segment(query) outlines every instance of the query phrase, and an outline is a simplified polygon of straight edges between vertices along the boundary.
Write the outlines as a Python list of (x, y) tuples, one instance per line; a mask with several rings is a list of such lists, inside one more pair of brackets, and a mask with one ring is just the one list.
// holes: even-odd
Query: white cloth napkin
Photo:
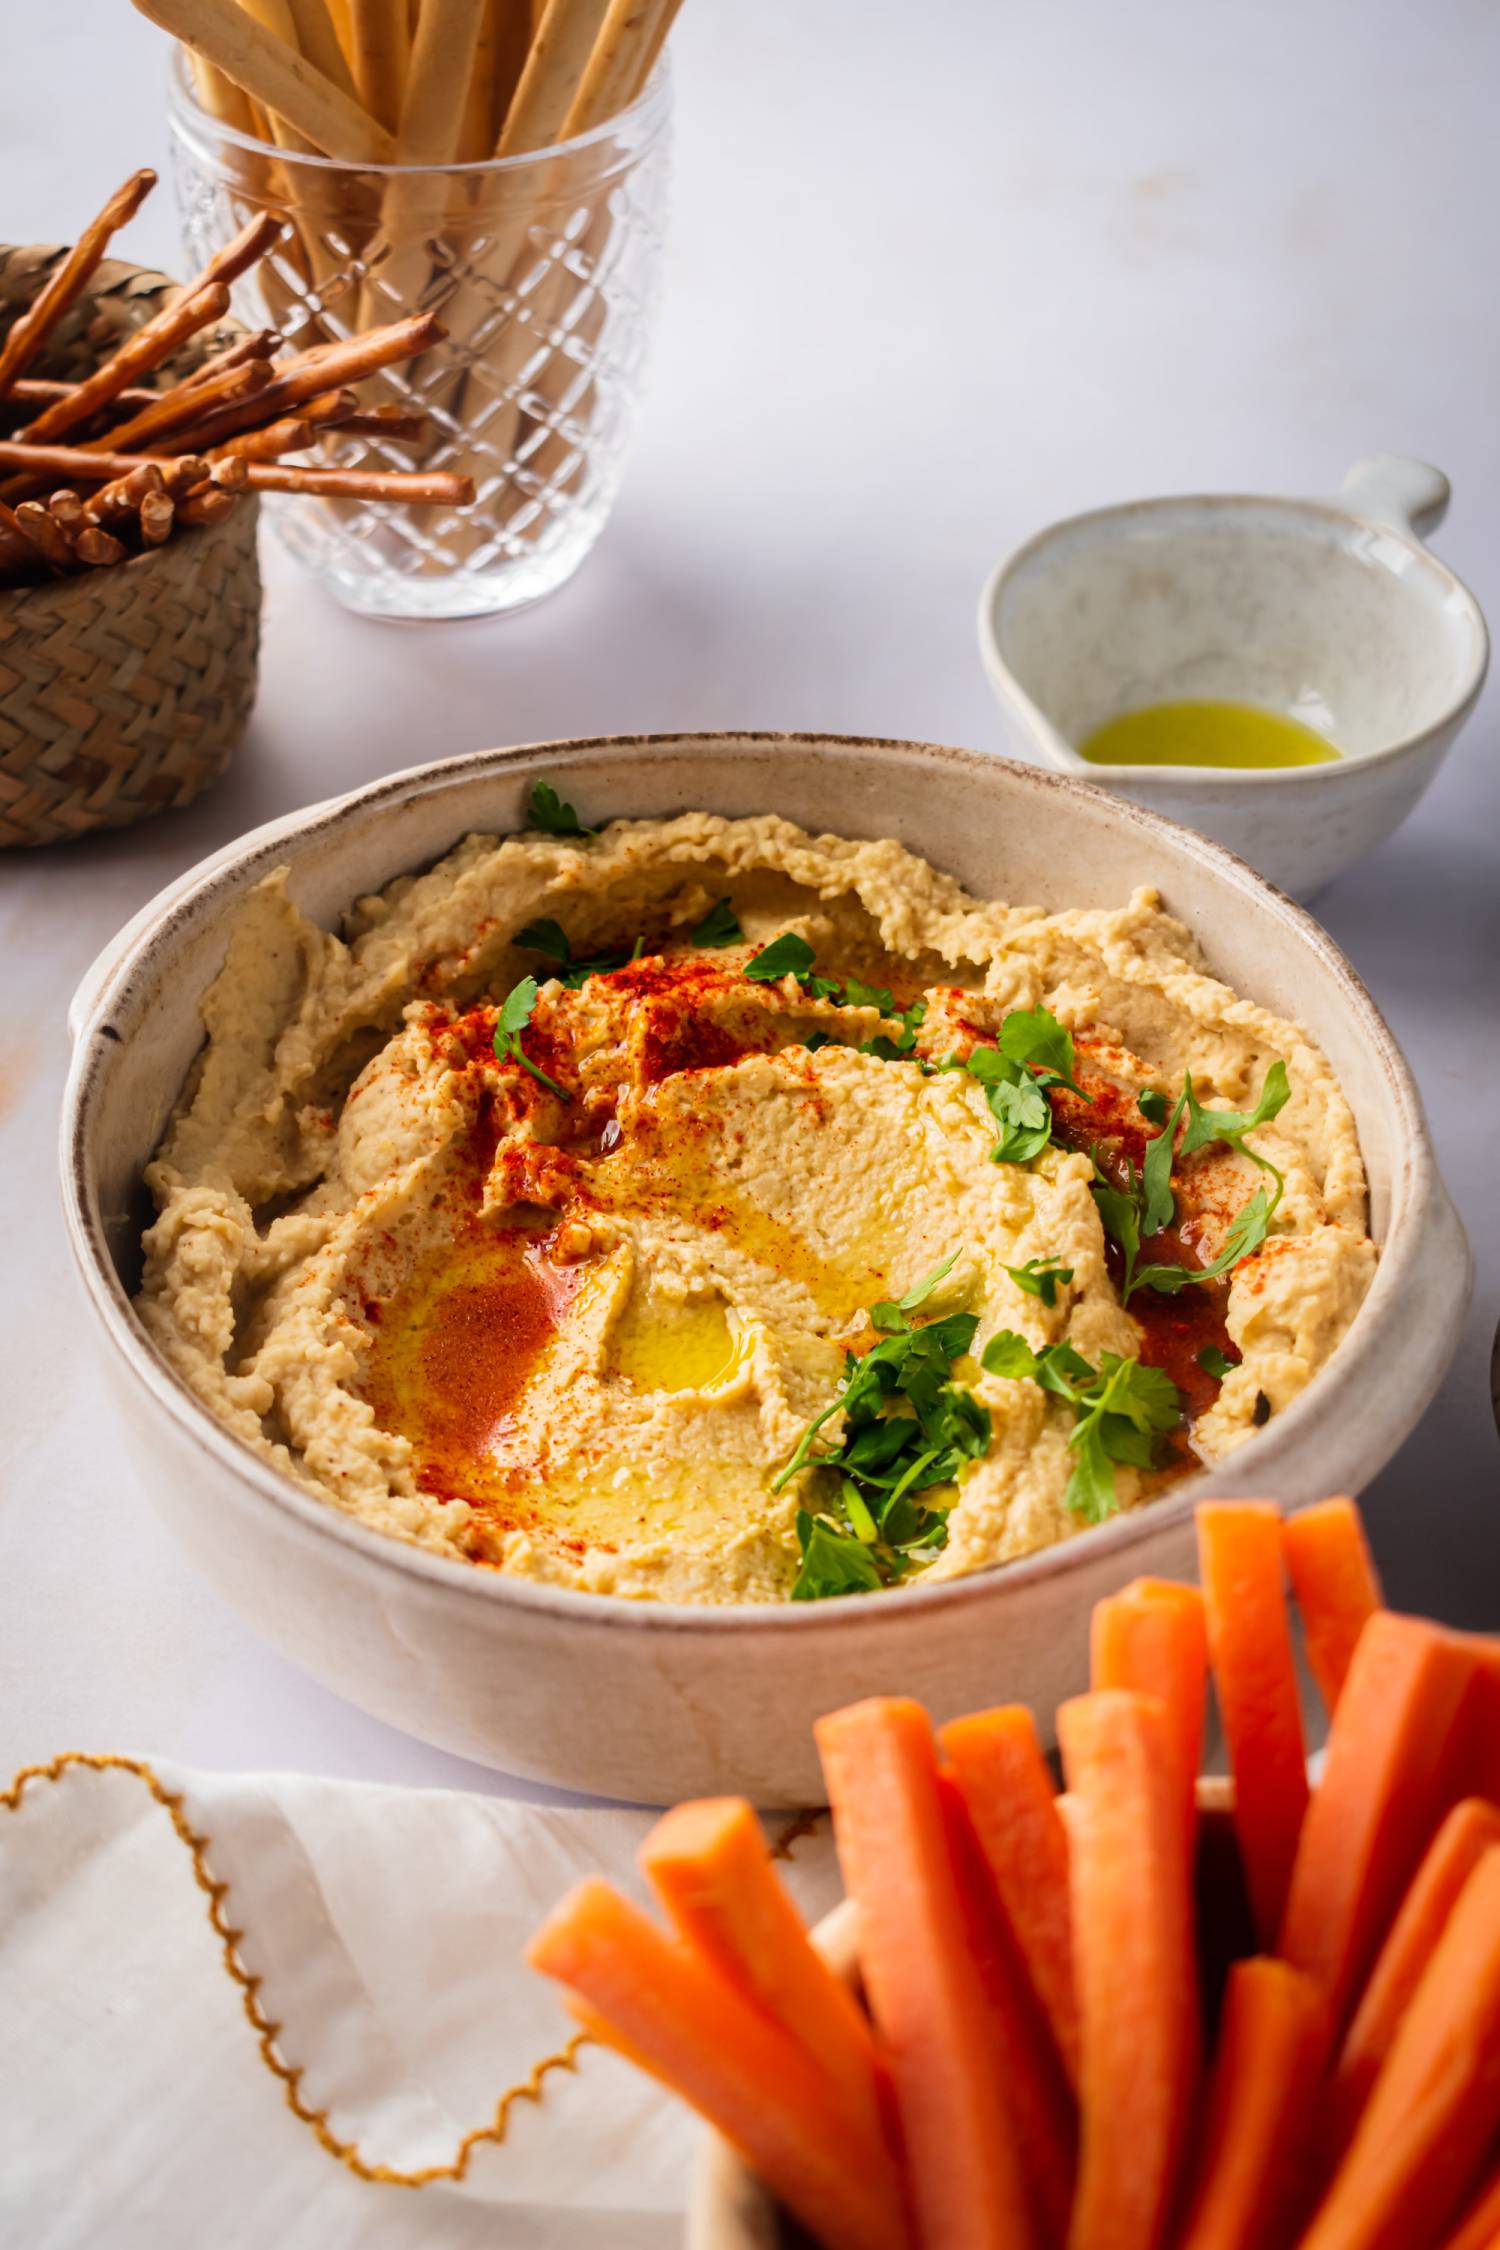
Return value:
[[(594, 2043), (576, 2046), (557, 1991), (522, 1965), (519, 1950), (542, 1915), (582, 1872), (601, 1872), (639, 1892), (632, 1855), (652, 1816), (622, 1809), (561, 1810), (447, 1791), (416, 1791), (272, 1774), (211, 1776), (154, 1759), (98, 1767), (61, 1761), (0, 1797), (0, 2244), (33, 2250), (468, 2250), (664, 2250), (677, 2243), (698, 2126), (690, 2114)], [(798, 1825), (784, 1872), (810, 1918), (832, 1905), (839, 1889), (825, 1822)], [(416, 2189), (377, 2175), (439, 2174)], [(784, 1838), (795, 1824), (773, 1815), (767, 1833)]]

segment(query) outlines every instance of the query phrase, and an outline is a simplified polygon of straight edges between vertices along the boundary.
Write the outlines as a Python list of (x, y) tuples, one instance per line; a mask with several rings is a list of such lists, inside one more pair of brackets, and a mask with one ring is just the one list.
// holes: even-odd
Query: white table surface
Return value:
[[(157, 1524), (99, 1385), (58, 1214), (53, 1149), (69, 993), (96, 950), (147, 897), (201, 856), (265, 818), (414, 762), (487, 744), (608, 731), (736, 726), (849, 730), (997, 747), (1000, 727), (974, 651), (974, 599), (990, 564), (1045, 521), (1087, 505), (1175, 488), (1322, 492), (1361, 454), (1406, 450), (1442, 464), (1456, 492), (1439, 551), (1500, 611), (1500, 139), (1494, 131), (1500, 16), (1475, 0), (1148, 0), (995, 6), (992, 0), (690, 0), (675, 40), (680, 108), (670, 298), (638, 444), (614, 522), (578, 580), (543, 608), (509, 622), (416, 630), (353, 620), (269, 552), (263, 683), (254, 724), (227, 784), (187, 814), (74, 848), (0, 857), (0, 1153), (6, 1196), (0, 1576), (0, 1770), (71, 1747), (154, 1750), (194, 1762), (517, 1789), (370, 1721), (285, 1665), (197, 1578)], [(1411, 1055), (1479, 1260), (1479, 1288), (1456, 1365), (1424, 1424), (1366, 1497), (1391, 1595), (1471, 1624), (1500, 1621), (1500, 1503), (1485, 1373), (1500, 1281), (1499, 795), (1493, 696), (1407, 829), (1319, 904)], [(121, 0), (11, 4), (0, 71), (0, 211), (10, 240), (66, 240), (130, 167), (165, 162), (162, 39)], [(123, 242), (143, 262), (175, 264), (175, 217), (166, 180)]]

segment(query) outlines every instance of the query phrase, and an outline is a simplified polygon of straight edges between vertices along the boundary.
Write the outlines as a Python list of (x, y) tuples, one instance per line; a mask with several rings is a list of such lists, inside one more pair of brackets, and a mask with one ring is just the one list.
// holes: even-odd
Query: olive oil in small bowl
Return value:
[(1423, 463), (1390, 457), (1359, 464), (1327, 500), (1203, 494), (1105, 508), (1055, 524), (1024, 544), (993, 573), (980, 602), (981, 654), (1016, 752), (1194, 828), (1230, 848), (1295, 897), (1306, 899), (1388, 837), (1416, 804), (1475, 703), (1485, 674), (1489, 642), (1478, 603), (1423, 543), (1447, 505), (1447, 480)]
[(1117, 715), (1087, 735), (1077, 748), (1081, 757), (1094, 765), (1195, 767), (1234, 771), (1307, 766), (1335, 762), (1341, 754), (1332, 742), (1301, 721), (1286, 714), (1250, 704), (1221, 701), (1160, 702)]

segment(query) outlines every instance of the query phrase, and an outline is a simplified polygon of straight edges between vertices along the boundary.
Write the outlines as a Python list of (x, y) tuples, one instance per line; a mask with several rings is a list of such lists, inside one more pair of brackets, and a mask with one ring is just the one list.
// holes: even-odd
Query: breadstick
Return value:
[(223, 317), (229, 306), (229, 289), (218, 282), (160, 312), (134, 332), (92, 374), (73, 389), (69, 398), (47, 408), (19, 433), (25, 442), (38, 443), (52, 439), (88, 420), (138, 376), (158, 367), (191, 336)]
[(454, 161), (459, 144), (485, 0), (424, 0), (400, 113), (397, 139), (401, 162), (416, 165), (447, 165)]
[(660, 9), (654, 33), (647, 43), (639, 76), (629, 93), (628, 100), (632, 102), (641, 96), (650, 80), (674, 22), (682, 4), (682, 0), (665, 0), (665, 5)]
[(337, 33), (327, 0), (287, 0), (301, 52), (332, 84), (352, 99), (357, 99), (355, 80)]
[(56, 570), (65, 570), (71, 566), (73, 552), (72, 547), (60, 526), (55, 523), (46, 507), (36, 501), (24, 501), (14, 511), (14, 521), (45, 561)]
[(190, 50), (184, 50), (198, 100), (207, 113), (233, 130), (255, 135), (255, 119), (250, 101), (240, 88), (221, 71)]
[(406, 0), (350, 0), (353, 74), (363, 108), (384, 127), (395, 130), (401, 113), (410, 55), (410, 34)]
[(595, 129), (627, 105), (645, 67), (645, 58), (655, 45), (658, 31), (667, 12), (667, 0), (610, 0), (608, 12), (564, 124), (562, 137), (569, 138)]
[(475, 499), (475, 486), (472, 477), (447, 473), (418, 473), (327, 469), (285, 464), (253, 464), (249, 464), (249, 482), (252, 490), (311, 494), (334, 498), (393, 500), (414, 504), (467, 506)]
[(523, 0), (485, 0), (458, 149), (459, 162), (484, 162), (491, 158), (522, 69), (531, 38), (530, 13)]
[(73, 550), (79, 560), (92, 567), (104, 567), (125, 560), (128, 550), (120, 541), (97, 525), (88, 525), (80, 534)]
[(143, 543), (148, 546), (160, 545), (170, 536), (175, 515), (175, 503), (163, 490), (143, 494), (139, 509), (139, 522)]
[(610, 0), (548, 0), (495, 151), (499, 157), (535, 151), (557, 140), (574, 101), (605, 18)]
[(232, 0), (133, 0), (138, 9), (161, 28), (198, 52), (270, 111), (275, 112), (325, 154), (353, 164), (388, 163), (395, 159), (394, 136), (303, 57), (268, 32)]
[(432, 313), (424, 313), (317, 349), (282, 366), (269, 386), (247, 405), (229, 406), (191, 427), (189, 434), (198, 450), (222, 444), (225, 439), (300, 407), (331, 387), (358, 382), (386, 366), (415, 355), (445, 338), (446, 330)]
[(61, 261), (33, 303), (13, 323), (0, 349), (0, 397), (4, 396), (60, 320), (77, 299), (102, 260), (114, 233), (132, 217), (157, 180), (156, 172), (144, 168), (133, 174), (112, 196)]

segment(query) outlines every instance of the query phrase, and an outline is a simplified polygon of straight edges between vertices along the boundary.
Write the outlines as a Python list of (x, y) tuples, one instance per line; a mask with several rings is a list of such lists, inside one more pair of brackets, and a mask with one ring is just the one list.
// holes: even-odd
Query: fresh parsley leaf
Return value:
[(1280, 1196), (1279, 1186), (1275, 1196), (1269, 1196), (1264, 1188), (1258, 1189), (1237, 1214), (1218, 1257), (1207, 1266), (1198, 1269), (1169, 1265), (1149, 1265), (1135, 1271), (1130, 1287), (1148, 1286), (1164, 1294), (1175, 1294), (1185, 1286), (1216, 1280), (1261, 1246), (1268, 1234), (1270, 1222)]
[(717, 902), (691, 932), (691, 943), (707, 949), (720, 949), (744, 941), (744, 934), (728, 896)]
[(1023, 1292), (1038, 1297), (1049, 1309), (1055, 1307), (1058, 1284), (1073, 1281), (1074, 1269), (1055, 1260), (1033, 1257), (1020, 1266), (1007, 1266), (1004, 1270)]
[(882, 1301), (872, 1306), (870, 1314), (871, 1322), (877, 1329), (901, 1332), (910, 1327), (904, 1315), (920, 1307), (953, 1268), (960, 1254), (956, 1250), (895, 1301)]
[(893, 995), (888, 989), (869, 985), (854, 977), (844, 980), (842, 995), (844, 1005), (874, 1007), (883, 1015), (890, 1015), (897, 1012)]
[(803, 1043), (809, 1053), (815, 1052), (833, 1043), (830, 1034), (822, 1029), (816, 1029), (809, 1033)]
[(524, 1052), (521, 1035), (531, 1019), (538, 995), (538, 985), (535, 977), (527, 977), (513, 988), (500, 1008), (494, 1036), (494, 1051), (499, 1061), (513, 1060), (566, 1104), (572, 1099), (568, 1091), (531, 1061)]
[(1257, 1104), (1251, 1111), (1210, 1111), (1199, 1104), (1192, 1089), (1190, 1076), (1185, 1082), (1184, 1095), (1190, 1115), (1179, 1152), (1184, 1157), (1218, 1139), (1240, 1148), (1244, 1154), (1272, 1170), (1243, 1145), (1244, 1134), (1275, 1119), (1291, 1095), (1286, 1063), (1278, 1058), (1268, 1069)]
[(1135, 1285), (1135, 1269), (1141, 1242), (1141, 1192), (1133, 1170), (1129, 1176), (1129, 1187), (1117, 1188), (1099, 1168), (1095, 1157), (1095, 1178), (1091, 1185), (1091, 1192), (1104, 1229), (1121, 1250), (1124, 1263), (1122, 1303), (1127, 1303)]
[(1171, 1225), (1175, 1217), (1175, 1204), (1171, 1184), (1176, 1131), (1183, 1109), (1189, 1098), (1190, 1084), (1188, 1079), (1160, 1132), (1150, 1140), (1145, 1151), (1141, 1173), (1143, 1196), (1140, 1219), (1141, 1237), (1149, 1237)]
[(989, 1340), (980, 1362), (989, 1373), (1013, 1379), (1032, 1380), (1073, 1407), (1076, 1419), (1069, 1441), (1072, 1463), (1064, 1502), (1089, 1522), (1100, 1522), (1117, 1506), (1113, 1465), (1152, 1466), (1156, 1438), (1176, 1425), (1181, 1416), (1181, 1396), (1162, 1369), (1105, 1352), (1096, 1371), (1071, 1344), (1054, 1344), (1036, 1352), (1015, 1332), (1002, 1330)]
[(1147, 1120), (1159, 1126), (1165, 1123), (1170, 1107), (1167, 1097), (1155, 1088), (1144, 1088), (1137, 1094), (1137, 1108)]
[(1075, 1056), (1072, 1034), (1043, 1005), (1031, 1010), (1011, 1011), (1001, 1022), (998, 1038), (1000, 1050), (1010, 1061), (1040, 1072), (1044, 1084), (1060, 1083), (1085, 1100), (1090, 1100), (1074, 1080)]
[(796, 1525), (803, 1558), (790, 1598), (797, 1602), (877, 1590), (883, 1584), (870, 1548), (855, 1536), (841, 1532), (825, 1517), (799, 1511)]
[(1203, 1348), (1196, 1356), (1196, 1363), (1203, 1372), (1213, 1378), (1221, 1381), (1227, 1377), (1237, 1362), (1231, 1359), (1217, 1346), (1210, 1345)]
[(744, 975), (753, 981), (772, 983), (791, 975), (802, 981), (810, 974), (815, 958), (814, 948), (797, 933), (787, 932), (763, 947), (745, 966)]
[(911, 1058), (915, 1046), (916, 1034), (927, 1014), (927, 1001), (919, 999), (906, 1009), (898, 1012), (896, 1019), (900, 1028), (892, 1032), (882, 1032), (863, 1044), (860, 1051), (884, 1060), (903, 1060)]
[(561, 799), (556, 789), (547, 781), (537, 781), (531, 790), (528, 807), (528, 820), (531, 827), (546, 834), (587, 841), (596, 838), (601, 831), (582, 824), (574, 807)]
[(517, 933), (515, 943), (528, 950), (540, 953), (565, 968), (571, 963), (572, 956), (571, 943), (559, 924), (554, 919), (544, 918), (528, 924)]

